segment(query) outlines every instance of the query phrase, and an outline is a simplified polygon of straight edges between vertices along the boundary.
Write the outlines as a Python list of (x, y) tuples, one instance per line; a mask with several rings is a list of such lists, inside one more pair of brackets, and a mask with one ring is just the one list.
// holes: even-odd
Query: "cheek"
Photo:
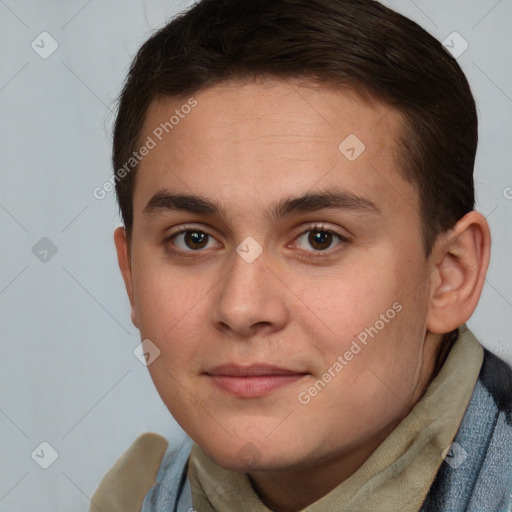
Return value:
[[(388, 253), (366, 258), (361, 257), (346, 271), (321, 279), (313, 290), (307, 286), (301, 290), (302, 296), (314, 315), (309, 314), (311, 335), (310, 342), (321, 363), (317, 369), (322, 373), (332, 367), (342, 357), (343, 370), (339, 374), (344, 376), (337, 380), (341, 392), (349, 385), (355, 401), (377, 401), (388, 393), (386, 385), (401, 398), (407, 399), (409, 391), (416, 383), (425, 333), (426, 305), (425, 287), (419, 286), (413, 275), (419, 273), (411, 263), (405, 266), (399, 254)], [(318, 328), (314, 333), (313, 325)]]
[[(342, 349), (343, 340), (351, 339), (379, 320), (381, 314), (385, 314), (399, 298), (399, 291), (394, 280), (388, 277), (393, 274), (393, 269), (386, 268), (378, 261), (367, 261), (361, 260), (351, 265), (347, 264), (336, 271), (329, 272), (316, 279), (314, 284), (302, 282), (297, 294), (312, 313), (306, 316), (318, 325), (325, 337), (332, 338), (331, 348)], [(316, 339), (313, 334), (312, 340)]]
[(191, 382), (197, 363), (198, 346), (204, 338), (197, 330), (197, 318), (201, 318), (204, 313), (203, 291), (195, 285), (195, 280), (187, 287), (178, 273), (168, 266), (154, 266), (151, 270), (140, 273), (136, 288), (136, 304), (141, 338), (151, 340), (159, 351), (159, 355), (147, 368), (160, 396), (177, 421), (182, 425), (184, 410), (196, 415), (194, 408), (199, 398)]
[(170, 265), (159, 253), (145, 254), (141, 251), (138, 261), (134, 263), (134, 284), (135, 306), (139, 321), (141, 335), (148, 338), (162, 341), (173, 337), (174, 333), (179, 332), (189, 320), (188, 316), (202, 306), (202, 300), (207, 294), (209, 286), (205, 279), (194, 277), (186, 280), (184, 276), (190, 273), (181, 272), (179, 267)]
[[(345, 359), (351, 358), (344, 370), (346, 379), (350, 382), (351, 402), (369, 422), (376, 415), (391, 420), (402, 413), (412, 399), (419, 380), (423, 361), (423, 352), (425, 336), (425, 324), (426, 313), (418, 295), (422, 294), (418, 292), (412, 295), (402, 296), (388, 307), (388, 298), (382, 303), (383, 307), (378, 309), (379, 314), (371, 319), (352, 340), (354, 344), (343, 354)], [(340, 387), (337, 392), (343, 392)], [(351, 352), (358, 352), (354, 356)]]
[(158, 358), (147, 368), (163, 401), (172, 411), (181, 410), (188, 397), (195, 395), (195, 391), (190, 382), (199, 363), (197, 355), (201, 353), (200, 347), (204, 342), (204, 332), (199, 332), (199, 326), (205, 323), (198, 321), (206, 315), (204, 298), (207, 291), (202, 288), (201, 279), (194, 279), (189, 283), (183, 283), (184, 278), (168, 266), (160, 268), (153, 266), (154, 271), (146, 271), (140, 274), (136, 289), (136, 304), (141, 340), (149, 339), (159, 350)]

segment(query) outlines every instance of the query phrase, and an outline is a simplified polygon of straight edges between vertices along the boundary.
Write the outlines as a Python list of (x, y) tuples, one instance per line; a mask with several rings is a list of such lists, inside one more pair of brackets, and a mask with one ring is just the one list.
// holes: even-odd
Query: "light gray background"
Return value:
[[(94, 489), (105, 472), (138, 435), (147, 431), (160, 432), (176, 444), (182, 434), (156, 393), (146, 368), (132, 354), (139, 341), (138, 332), (131, 324), (128, 303), (115, 258), (112, 233), (119, 222), (113, 194), (99, 202), (91, 193), (110, 176), (110, 145), (114, 103), (131, 60), (141, 43), (171, 16), (191, 3), (159, 0), (68, 1), (0, 0), (0, 41), (2, 52), (0, 71), (0, 154), (1, 164), (0, 211), (1, 234), (0, 293), (1, 346), (0, 375), (0, 511), (86, 511)], [(414, 19), (442, 41), (456, 30), (470, 46), (458, 59), (469, 78), (479, 106), (481, 138), (476, 169), (478, 209), (488, 217), (493, 235), (493, 256), (483, 297), (469, 325), (485, 345), (511, 362), (512, 293), (511, 260), (512, 184), (512, 64), (512, 0), (390, 0), (385, 3)], [(58, 451), (58, 459), (45, 471), (30, 456), (44, 440)], [(45, 30), (59, 43), (56, 51), (44, 60), (30, 45)], [(42, 237), (48, 237), (58, 250), (42, 263), (31, 250)]]

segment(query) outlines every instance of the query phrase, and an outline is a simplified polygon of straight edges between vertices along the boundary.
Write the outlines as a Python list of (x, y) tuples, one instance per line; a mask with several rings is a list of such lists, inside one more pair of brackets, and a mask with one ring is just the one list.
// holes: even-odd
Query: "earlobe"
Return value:
[(129, 250), (129, 242), (124, 227), (118, 227), (114, 233), (114, 240), (116, 248), (119, 267), (121, 271), (131, 306), (131, 316), (132, 322), (138, 329), (138, 322), (135, 305), (133, 280)]
[(434, 333), (440, 334), (452, 331), (469, 319), (476, 307), (481, 294), (489, 262), (491, 240), (489, 227), (485, 218), (478, 212), (472, 211), (459, 220), (453, 229), (446, 233), (439, 236), (432, 256), (435, 263), (430, 298), (429, 311), (427, 319), (427, 329)]

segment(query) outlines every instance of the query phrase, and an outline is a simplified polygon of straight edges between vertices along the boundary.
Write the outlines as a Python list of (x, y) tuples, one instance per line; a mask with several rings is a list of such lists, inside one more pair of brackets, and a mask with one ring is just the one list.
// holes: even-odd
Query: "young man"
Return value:
[(466, 79), (455, 60), (417, 24), (371, 0), (203, 0), (152, 36), (138, 53), (121, 96), (114, 137), (114, 178), (124, 225), (114, 233), (119, 262), (153, 382), (167, 407), (189, 437), (179, 449), (166, 452), (167, 442), (156, 434), (141, 437), (106, 476), (92, 500), (92, 510), (193, 511), (509, 511), (512, 488), (512, 372), (507, 365), (482, 347), (465, 324), (479, 301), (489, 260), (490, 236), (487, 221), (474, 208), (473, 169), (477, 140), (476, 108)]

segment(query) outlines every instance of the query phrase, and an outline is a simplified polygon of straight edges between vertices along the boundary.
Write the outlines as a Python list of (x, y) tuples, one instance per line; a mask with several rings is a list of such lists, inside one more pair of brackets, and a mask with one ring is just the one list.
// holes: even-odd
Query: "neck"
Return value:
[(290, 470), (253, 473), (249, 475), (253, 486), (266, 506), (275, 512), (296, 512), (301, 510), (322, 498), (357, 471), (375, 450), (396, 426), (399, 421), (381, 432), (373, 439), (365, 443), (363, 447), (349, 453), (345, 453), (328, 460), (323, 460), (309, 466), (294, 470)]

